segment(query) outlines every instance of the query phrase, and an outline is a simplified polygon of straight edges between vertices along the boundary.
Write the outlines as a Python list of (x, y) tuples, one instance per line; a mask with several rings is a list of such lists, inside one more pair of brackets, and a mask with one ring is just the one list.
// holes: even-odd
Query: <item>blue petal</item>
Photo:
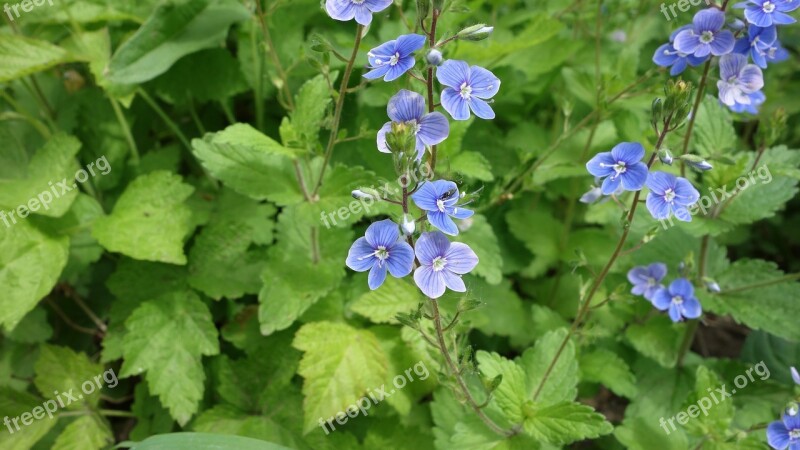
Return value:
[(466, 244), (457, 242), (453, 242), (445, 255), (446, 262), (446, 269), (458, 274), (465, 274), (469, 272), (477, 265), (479, 261), (478, 257), (470, 247)]
[(612, 156), (611, 152), (601, 152), (596, 155), (589, 161), (586, 164), (587, 171), (591, 174), (597, 177), (606, 177), (616, 173), (612, 166), (616, 163), (616, 162)]
[(783, 423), (787, 429), (791, 430), (796, 429), (800, 429), (800, 414), (792, 415), (783, 415)]
[(418, 93), (402, 89), (390, 99), (387, 108), (387, 113), (390, 119), (395, 122), (419, 121), (425, 113), (425, 99)]
[(374, 256), (370, 256), (376, 251), (367, 241), (365, 237), (360, 237), (354, 242), (349, 250), (346, 261), (346, 265), (351, 269), (358, 272), (362, 272), (370, 269), (373, 265), (375, 261)]
[(645, 185), (653, 192), (662, 197), (666, 191), (666, 190), (675, 188), (676, 178), (674, 175), (662, 171), (650, 172)]
[(370, 66), (375, 67), (388, 67), (388, 63), (391, 57), (397, 53), (397, 40), (390, 40), (370, 50), (367, 54)]
[(420, 128), (418, 133), (418, 137), (426, 145), (435, 145), (445, 140), (449, 134), (449, 122), (444, 115), (438, 112), (433, 112), (423, 116), (419, 124)]
[(472, 210), (457, 206), (446, 212), (451, 216), (458, 219), (466, 219), (473, 216), (474, 211)]
[(697, 202), (700, 196), (699, 192), (694, 187), (686, 178), (677, 177), (674, 185), (675, 201), (678, 205), (689, 206)]
[(709, 8), (700, 11), (694, 16), (693, 21), (694, 31), (698, 34), (704, 31), (717, 31), (721, 29), (725, 22), (725, 13), (716, 8)]
[(443, 90), (441, 94), (441, 103), (445, 110), (456, 120), (468, 120), (470, 115), (468, 102), (461, 96), (459, 92), (452, 88), (448, 87)]
[(710, 44), (712, 54), (719, 56), (729, 53), (733, 50), (735, 43), (735, 38), (732, 32), (728, 30), (722, 30), (721, 32), (717, 33), (714, 39)]
[(697, 49), (699, 48), (701, 43), (698, 36), (694, 34), (694, 32), (690, 30), (686, 30), (679, 33), (678, 34), (673, 45), (676, 50), (682, 53), (687, 54), (694, 54)]
[(440, 272), (443, 280), (447, 288), (457, 292), (466, 292), (466, 287), (461, 277), (458, 275), (446, 269), (445, 269)]
[(671, 295), (676, 296), (680, 296), (686, 299), (694, 297), (694, 289), (692, 284), (687, 279), (683, 278), (678, 278), (671, 283), (669, 287), (669, 291)]
[(630, 283), (634, 285), (641, 284), (645, 284), (651, 276), (647, 268), (641, 266), (637, 266), (628, 271), (627, 278)]
[(601, 186), (601, 189), (604, 195), (610, 195), (614, 193), (618, 189), (621, 184), (621, 177), (608, 176), (603, 182)]
[(767, 437), (769, 445), (773, 448), (783, 450), (789, 446), (790, 439), (788, 430), (781, 421), (775, 421), (770, 423), (767, 429)]
[(355, 7), (350, 0), (326, 0), (326, 11), (330, 17), (336, 20), (343, 21), (353, 20), (355, 13)]
[(401, 57), (409, 55), (423, 47), (426, 41), (426, 37), (418, 34), (408, 34), (399, 36), (397, 39), (396, 51), (400, 53)]
[(368, 285), (371, 290), (374, 290), (381, 286), (385, 280), (387, 271), (387, 265), (385, 264), (375, 263), (369, 273), (368, 278)]
[(387, 8), (392, 5), (393, 1), (391, 0), (365, 0), (363, 4), (370, 11), (374, 13), (379, 12)]
[(377, 134), (377, 146), (379, 151), (385, 153), (391, 153), (391, 152), (387, 145), (386, 140), (386, 134), (391, 131), (391, 127), (392, 123), (387, 121), (379, 130)]
[(797, 384), (800, 385), (800, 374), (795, 367), (790, 367), (790, 370), (793, 381)]
[(690, 211), (686, 208), (682, 206), (678, 205), (672, 205), (673, 213), (678, 220), (686, 222), (692, 222), (692, 215)]
[(396, 65), (390, 67), (384, 80), (388, 82), (396, 80), (409, 70), (415, 65), (415, 60), (413, 56), (407, 56), (399, 59)]
[(642, 160), (645, 154), (645, 150), (642, 144), (634, 142), (622, 142), (613, 147), (611, 151), (612, 158), (616, 161), (622, 161), (626, 163), (626, 165), (632, 165)]
[(745, 16), (748, 21), (749, 22), (759, 27), (768, 27), (773, 25), (772, 15), (764, 12), (760, 7), (756, 6), (748, 6), (745, 10)]
[(661, 289), (653, 295), (652, 300), (653, 305), (658, 309), (662, 311), (667, 310), (672, 303), (672, 297), (667, 289)]
[(436, 75), (438, 80), (441, 84), (449, 87), (458, 89), (464, 83), (468, 82), (470, 75), (470, 71), (469, 66), (466, 62), (457, 60), (445, 60), (436, 70)]
[(665, 201), (663, 196), (660, 195), (653, 192), (649, 192), (646, 198), (646, 206), (653, 218), (660, 220), (668, 218), (670, 214), (670, 208), (669, 204)]
[(476, 97), (472, 97), (468, 102), (470, 108), (478, 117), (486, 120), (490, 120), (495, 118), (495, 114), (492, 108), (488, 104), (487, 102)]
[(415, 282), (422, 292), (429, 298), (435, 299), (444, 294), (446, 286), (441, 272), (435, 272), (430, 265), (423, 265), (415, 270), (414, 275)]
[(401, 278), (409, 274), (413, 268), (414, 256), (413, 250), (408, 243), (401, 241), (397, 241), (389, 250), (389, 257), (386, 261), (389, 271), (394, 277)]
[(778, 11), (774, 11), (772, 14), (772, 24), (782, 25), (793, 24), (797, 22), (794, 18), (788, 15)]
[(667, 268), (666, 264), (662, 263), (651, 263), (647, 268), (648, 273), (652, 277), (657, 281), (661, 281), (667, 274)]
[(671, 303), (668, 309), (668, 314), (671, 320), (676, 323), (681, 321), (682, 319), (681, 315), (680, 308), (677, 304)]
[(652, 59), (655, 64), (663, 67), (667, 67), (672, 65), (679, 58), (674, 49), (670, 44), (662, 44), (656, 51)]
[(388, 248), (395, 244), (399, 237), (398, 225), (388, 218), (371, 224), (366, 231), (365, 236), (368, 243), (374, 248), (383, 247)]
[(681, 312), (683, 316), (689, 319), (694, 319), (698, 318), (702, 314), (702, 310), (701, 306), (699, 302), (696, 298), (688, 298), (690, 299), (685, 299), (681, 306)]
[(672, 66), (670, 70), (670, 76), (676, 76), (684, 72), (687, 66), (688, 61), (688, 57), (679, 57)]
[(372, 80), (380, 78), (386, 75), (391, 66), (387, 65), (380, 66), (364, 74), (363, 77)]
[(411, 197), (415, 204), (421, 209), (427, 211), (438, 211), (438, 206), (436, 202), (438, 198), (437, 192), (432, 182), (425, 182)]
[(648, 169), (646, 164), (640, 162), (632, 165), (628, 166), (626, 172), (620, 175), (623, 188), (628, 191), (637, 191), (642, 189), (648, 177)]
[(433, 260), (437, 257), (444, 257), (449, 249), (451, 244), (445, 235), (437, 231), (427, 232), (422, 234), (415, 244), (415, 254), (421, 265), (431, 265)]
[(438, 211), (428, 211), (427, 216), (428, 221), (435, 227), (445, 233), (453, 236), (458, 235), (458, 229), (453, 220), (445, 213)]
[(444, 198), (448, 192), (452, 192), (451, 196), (447, 200), (457, 200), (457, 195), (458, 191), (457, 186), (454, 182), (446, 180), (437, 180), (430, 182), (430, 184), (434, 191), (437, 198)]
[(363, 4), (361, 5), (355, 5), (355, 18), (356, 22), (362, 25), (366, 26), (370, 24), (372, 20), (372, 14), (368, 8)]
[(473, 66), (470, 68), (469, 81), (469, 85), (472, 89), (471, 94), (475, 97), (486, 99), (492, 98), (499, 90), (501, 81), (493, 73), (488, 70), (478, 66)]

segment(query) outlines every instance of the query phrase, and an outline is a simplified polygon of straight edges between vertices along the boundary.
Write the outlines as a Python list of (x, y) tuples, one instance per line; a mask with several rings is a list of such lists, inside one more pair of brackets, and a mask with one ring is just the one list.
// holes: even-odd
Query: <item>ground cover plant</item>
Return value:
[(631, 0), (516, 1), (266, 0), (27, 0), (2, 5), (0, 53), (0, 449), (560, 449), (800, 449), (800, 287), (798, 182), (800, 178), (799, 0), (684, 0), (660, 5)]

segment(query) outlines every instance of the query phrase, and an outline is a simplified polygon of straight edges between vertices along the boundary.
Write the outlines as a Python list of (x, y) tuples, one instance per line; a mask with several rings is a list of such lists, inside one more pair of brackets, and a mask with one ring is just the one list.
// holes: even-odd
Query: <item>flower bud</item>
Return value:
[(661, 122), (663, 118), (663, 114), (664, 106), (662, 98), (657, 98), (653, 100), (651, 107), (651, 124), (655, 125)]
[(703, 158), (697, 155), (689, 154), (680, 156), (685, 163), (694, 168), (701, 171), (705, 171), (713, 169), (713, 166), (707, 161)]
[(405, 235), (412, 235), (415, 230), (415, 226), (416, 220), (409, 214), (407, 213), (403, 215), (401, 224), (401, 228)]
[(356, 199), (366, 199), (375, 200), (374, 196), (360, 189), (356, 189), (351, 192), (351, 196)]
[(443, 56), (440, 50), (434, 49), (430, 49), (425, 57), (427, 63), (432, 66), (439, 66), (443, 60)]
[(745, 23), (741, 20), (739, 19), (735, 19), (729, 23), (729, 27), (733, 30), (736, 31), (741, 30), (745, 28)]
[(473, 41), (479, 41), (488, 38), (492, 34), (494, 27), (490, 27), (483, 24), (478, 24), (466, 28), (460, 31), (457, 35), (458, 39)]
[(670, 150), (666, 147), (662, 147), (658, 152), (658, 156), (660, 161), (664, 164), (668, 165), (672, 165), (674, 159), (672, 154)]
[(416, 155), (416, 140), (415, 129), (409, 124), (401, 122), (392, 122), (391, 129), (386, 135), (386, 143), (391, 152), (397, 155), (400, 155), (413, 152), (414, 156)]
[(602, 191), (600, 187), (594, 187), (582, 195), (579, 200), (581, 203), (590, 204), (595, 202), (603, 196)]
[(785, 410), (785, 414), (789, 416), (795, 416), (800, 412), (800, 408), (796, 402), (791, 402), (786, 406)]
[(708, 291), (713, 293), (717, 293), (721, 292), (721, 289), (718, 283), (712, 279), (708, 278), (704, 278), (703, 280), (706, 287)]

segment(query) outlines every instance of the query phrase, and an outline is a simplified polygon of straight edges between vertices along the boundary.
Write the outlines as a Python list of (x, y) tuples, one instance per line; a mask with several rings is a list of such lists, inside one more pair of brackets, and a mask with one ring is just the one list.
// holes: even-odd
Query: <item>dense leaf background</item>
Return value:
[[(791, 59), (765, 71), (767, 101), (757, 117), (731, 114), (716, 101), (716, 67), (698, 112), (689, 150), (714, 162), (714, 171), (686, 173), (702, 195), (749, 175), (755, 163), (770, 168), (770, 183), (755, 183), (715, 214), (664, 228), (641, 207), (636, 212), (625, 249), (600, 286), (587, 319), (564, 340), (591, 282), (610, 258), (624, 226), (617, 201), (586, 206), (577, 199), (593, 185), (584, 162), (622, 141), (641, 142), (650, 153), (657, 139), (650, 124), (650, 107), (670, 75), (652, 64), (652, 53), (679, 26), (690, 21), (695, 8), (668, 22), (653, 2), (626, 0), (449, 1), (437, 26), (446, 37), (476, 22), (495, 26), (490, 40), (448, 43), (443, 56), (487, 67), (503, 81), (493, 104), (497, 119), (451, 122), (450, 136), (439, 148), (436, 178), (455, 180), (463, 192), (475, 193), (475, 217), (464, 222), (457, 240), (471, 245), (481, 262), (466, 278), (467, 293), (449, 292), (438, 301), (446, 322), (459, 317), (447, 336), (466, 384), (493, 422), (516, 431), (512, 438), (497, 435), (468, 407), (442, 356), (415, 327), (433, 337), (427, 301), (410, 279), (390, 279), (377, 291), (367, 289), (366, 275), (345, 269), (347, 249), (375, 218), (401, 219), (398, 208), (379, 202), (327, 224), (319, 216), (349, 207), (353, 188), (381, 186), (396, 179), (390, 157), (376, 150), (375, 133), (386, 120), (386, 102), (399, 88), (422, 89), (411, 77), (392, 83), (363, 81), (368, 50), (415, 27), (416, 2), (400, 1), (378, 15), (362, 38), (336, 136), (339, 141), (315, 197), (305, 196), (321, 174), (340, 82), (354, 41), (355, 23), (331, 21), (318, 1), (184, 0), (56, 0), (9, 19), (0, 30), (0, 209), (7, 213), (50, 191), (52, 204), (0, 226), (0, 417), (16, 418), (99, 377), (102, 387), (17, 430), (6, 422), (0, 432), (0, 449), (107, 449), (122, 441), (137, 448), (336, 449), (754, 449), (767, 448), (764, 430), (794, 396), (789, 367), (800, 364), (799, 233), (800, 129), (799, 26), (782, 27), (781, 40)], [(657, 261), (667, 263), (672, 278), (682, 263), (694, 281), (705, 313), (701, 321), (675, 324), (640, 297), (629, 294), (628, 269)], [(709, 412), (666, 435), (660, 424), (762, 361), (770, 371)], [(335, 429), (323, 431), (319, 424), (410, 370), (412, 382)], [(785, 130), (765, 147), (762, 137), (779, 109), (788, 117)], [(94, 163), (96, 175), (64, 192), (55, 185)], [(679, 153), (686, 126), (668, 135), (665, 146)], [(702, 276), (719, 283), (720, 294), (704, 290)], [(697, 84), (703, 67), (688, 70), (682, 77)]]

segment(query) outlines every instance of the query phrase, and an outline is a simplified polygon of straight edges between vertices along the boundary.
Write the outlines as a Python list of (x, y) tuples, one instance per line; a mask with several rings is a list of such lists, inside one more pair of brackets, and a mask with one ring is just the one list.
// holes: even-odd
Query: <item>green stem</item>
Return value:
[(800, 273), (795, 273), (780, 277), (775, 279), (735, 288), (721, 291), (716, 295), (724, 295), (739, 292), (746, 291), (752, 289), (764, 287), (800, 279)]
[[(710, 69), (711, 63), (711, 58), (706, 63), (704, 69), (698, 88), (697, 95), (693, 106), (686, 133), (684, 138), (681, 155), (685, 155), (688, 150), (689, 142), (691, 138), (699, 107), (702, 100)], [(681, 176), (685, 176), (685, 169), (686, 165), (682, 160), (681, 167)]]
[(312, 199), (316, 199), (317, 195), (322, 184), (325, 172), (328, 165), (334, 149), (338, 135), (343, 106), (347, 88), (361, 42), (363, 29), (363, 25), (358, 25), (356, 31), (356, 36), (352, 52), (345, 69), (338, 93), (337, 101), (335, 106), (333, 119), (330, 134), (326, 148), (324, 159), (318, 179), (311, 195)]
[(266, 16), (262, 9), (261, 0), (256, 1), (258, 15), (268, 53), (270, 54), (281, 82), (280, 91), (284, 97), (285, 107), (289, 110), (294, 110), (294, 105), (293, 100), (288, 82), (288, 76), (281, 63), (280, 59), (266, 23)]
[(192, 150), (191, 144), (180, 128), (169, 116), (145, 90), (140, 88), (136, 91), (142, 98), (164, 122), (167, 126), (178, 138), (190, 154)]
[(699, 320), (691, 320), (688, 324), (681, 346), (679, 350), (677, 361), (677, 366), (682, 367), (685, 355), (687, 354), (689, 349), (690, 349), (699, 326)]
[(132, 158), (135, 165), (138, 165), (140, 159), (138, 149), (130, 129), (130, 127), (116, 99), (109, 97), (109, 101), (113, 109), (118, 122), (123, 131), (124, 136), (131, 151)]

